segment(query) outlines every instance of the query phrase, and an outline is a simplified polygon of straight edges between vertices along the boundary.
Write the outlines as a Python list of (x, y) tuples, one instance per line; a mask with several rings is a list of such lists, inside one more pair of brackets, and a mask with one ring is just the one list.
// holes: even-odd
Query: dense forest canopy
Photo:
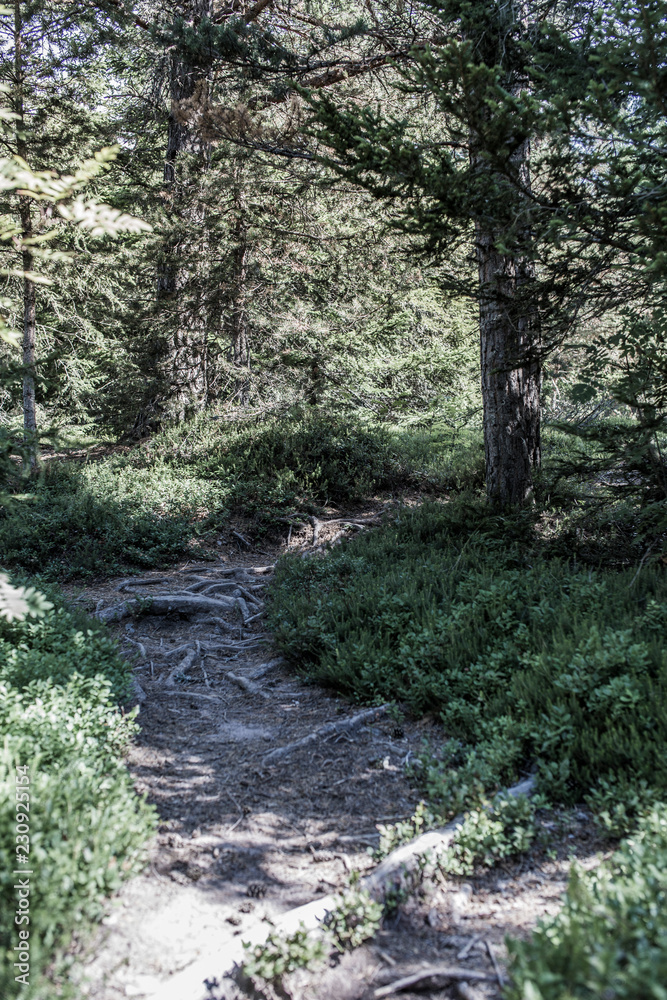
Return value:
[[(35, 434), (37, 406), (43, 426), (65, 419), (135, 438), (214, 406), (268, 406), (332, 400), (394, 417), (411, 410), (458, 420), (483, 408), (488, 493), (493, 500), (519, 503), (531, 494), (533, 470), (540, 465), (540, 413), (546, 399), (568, 395), (569, 351), (587, 350), (587, 393), (596, 394), (621, 355), (626, 359), (623, 401), (655, 419), (655, 364), (664, 286), (664, 11), (661, 4), (467, 3), (261, 4), (243, 7), (197, 1), (190, 4), (17, 3), (2, 16), (2, 75), (13, 120), (4, 130), (4, 151), (38, 170), (72, 170), (101, 147), (119, 147), (114, 167), (94, 181), (94, 196), (145, 221), (147, 229), (119, 239), (66, 226), (47, 204), (8, 193), (3, 210), (19, 235), (5, 240), (7, 294), (16, 303), (10, 320), (25, 331), (23, 361), (6, 349), (2, 407), (10, 421), (24, 394), (27, 431)], [(35, 265), (32, 257), (46, 238), (52, 257)], [(20, 289), (20, 268), (36, 273)]]

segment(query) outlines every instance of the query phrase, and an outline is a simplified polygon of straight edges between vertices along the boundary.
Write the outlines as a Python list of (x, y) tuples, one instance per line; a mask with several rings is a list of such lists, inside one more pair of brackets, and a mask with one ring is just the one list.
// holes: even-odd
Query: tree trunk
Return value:
[(540, 405), (541, 367), (539, 357), (539, 322), (536, 308), (530, 297), (530, 286), (533, 279), (532, 268), (519, 258), (502, 255), (494, 247), (494, 234), (485, 231), (478, 225), (476, 229), (476, 245), (480, 290), (480, 343), (487, 495), (491, 501), (504, 505), (522, 504), (531, 496), (533, 485), (533, 472), (540, 466)]
[[(23, 280), (24, 289), (23, 296), (23, 394), (24, 442), (28, 455), (27, 463), (31, 472), (36, 469), (38, 456), (35, 380), (36, 338), (36, 298), (34, 282), (27, 275)], [(32, 234), (30, 203), (28, 198), (20, 197), (20, 211), (23, 239), (30, 238)], [(33, 267), (33, 255), (27, 248), (22, 251), (22, 263), (24, 272), (31, 272)]]
[[(37, 465), (38, 455), (35, 380), (36, 340), (36, 300), (35, 285), (29, 276), (35, 263), (30, 247), (22, 246), (22, 267), (25, 274), (23, 281), (23, 393), (24, 443), (27, 453), (27, 471), (33, 472)], [(17, 155), (26, 160), (27, 153), (24, 130), (24, 95), (23, 26), (21, 0), (14, 1), (14, 109), (16, 116), (15, 142)], [(21, 237), (24, 241), (33, 237), (31, 205), (29, 197), (19, 196), (19, 215), (21, 226)]]
[[(477, 127), (471, 129), (470, 152), (471, 165), (480, 182), (481, 210), (475, 222), (475, 246), (478, 269), (481, 378), (487, 496), (492, 503), (503, 505), (521, 505), (532, 495), (533, 473), (540, 465), (540, 400), (541, 378), (539, 309), (535, 293), (535, 268), (530, 255), (532, 236), (530, 225), (530, 140), (525, 140), (515, 148), (508, 158), (508, 173), (497, 173), (491, 163), (498, 150), (498, 136), (485, 130), (491, 113), (484, 91), (478, 98)], [(500, 11), (498, 27), (499, 50), (489, 57), (502, 63), (505, 33), (516, 23), (526, 21), (522, 7), (510, 5)], [(517, 98), (526, 84), (521, 69), (508, 68), (506, 87)], [(484, 219), (495, 202), (492, 212), (505, 217), (494, 226)], [(513, 123), (509, 122), (506, 141), (510, 148), (514, 144)], [(498, 245), (511, 248), (510, 253), (497, 250)]]
[(232, 276), (229, 309), (230, 352), (233, 365), (237, 372), (235, 382), (235, 398), (237, 403), (242, 406), (248, 405), (250, 394), (250, 357), (247, 300), (247, 275), (248, 249), (245, 209), (240, 184), (240, 167), (234, 194), (234, 206), (236, 217), (234, 232), (235, 243), (232, 253)]

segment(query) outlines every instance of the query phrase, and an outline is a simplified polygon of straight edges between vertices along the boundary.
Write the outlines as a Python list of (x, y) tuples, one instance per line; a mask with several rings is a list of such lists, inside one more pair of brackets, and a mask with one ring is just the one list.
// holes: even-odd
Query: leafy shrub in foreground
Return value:
[(1, 957), (0, 994), (14, 987), (13, 946), (17, 941), (13, 921), (17, 903), (14, 887), (16, 807), (15, 764), (27, 764), (30, 777), (30, 862), (35, 875), (31, 878), (30, 917), (31, 983), (35, 990), (20, 995), (53, 997), (53, 986), (39, 980), (58, 948), (65, 945), (72, 930), (84, 929), (88, 921), (100, 917), (104, 899), (126, 879), (143, 867), (145, 842), (153, 827), (153, 811), (137, 798), (127, 773), (121, 767), (109, 768), (94, 760), (60, 760), (57, 770), (48, 770), (39, 757), (17, 756), (12, 748), (0, 751), (0, 912), (1, 916), (0, 947)]
[(133, 714), (122, 714), (114, 698), (126, 690), (129, 673), (111, 641), (97, 628), (61, 606), (53, 594), (55, 607), (41, 600), (34, 619), (0, 620), (0, 994), (15, 993), (13, 948), (17, 942), (14, 915), (17, 904), (14, 870), (16, 866), (16, 766), (27, 766), (29, 779), (29, 825), (31, 882), (30, 909), (31, 988), (21, 989), (21, 997), (50, 1000), (56, 988), (45, 972), (68, 941), (72, 931), (85, 928), (88, 921), (99, 916), (104, 898), (141, 867), (145, 843), (154, 827), (153, 810), (137, 797), (122, 758), (136, 727)]
[(44, 680), (57, 685), (65, 684), (75, 672), (81, 677), (92, 678), (102, 673), (111, 684), (114, 695), (121, 700), (126, 695), (130, 677), (127, 665), (119, 656), (114, 642), (93, 621), (82, 622), (81, 617), (61, 605), (50, 609), (37, 619), (26, 618), (9, 622), (0, 619), (0, 679), (20, 691), (35, 680)]
[(587, 874), (573, 867), (563, 908), (556, 916), (542, 922), (528, 942), (509, 941), (512, 983), (505, 993), (506, 1000), (592, 1000), (598, 998), (621, 1000), (662, 1000), (667, 993), (667, 806), (656, 804), (650, 814), (640, 822), (637, 832), (624, 842), (608, 863)]

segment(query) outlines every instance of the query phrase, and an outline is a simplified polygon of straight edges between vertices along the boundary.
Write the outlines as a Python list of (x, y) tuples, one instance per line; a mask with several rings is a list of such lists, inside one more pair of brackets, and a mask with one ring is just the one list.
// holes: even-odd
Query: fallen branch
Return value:
[(230, 530), (230, 534), (242, 542), (248, 549), (252, 549), (251, 543), (240, 533), (234, 530)]
[(135, 598), (101, 611), (97, 615), (98, 620), (107, 623), (116, 622), (137, 613), (164, 615), (174, 612), (189, 615), (204, 612), (227, 611), (234, 607), (238, 598), (210, 598), (197, 595), (175, 594), (162, 594), (149, 597), (145, 602)]
[[(463, 821), (464, 816), (457, 816), (444, 827), (426, 832), (407, 844), (399, 847), (384, 859), (373, 872), (361, 881), (373, 896), (382, 896), (385, 885), (398, 877), (404, 878), (416, 868), (421, 857), (428, 853), (436, 856), (450, 846), (459, 827)], [(534, 779), (532, 777), (508, 789), (507, 794), (513, 797), (531, 794), (534, 788)]]
[(327, 738), (329, 736), (352, 731), (367, 722), (379, 718), (387, 712), (390, 705), (386, 704), (381, 706), (363, 711), (357, 715), (334, 723), (329, 723), (299, 740), (269, 752), (263, 759), (262, 766), (282, 758), (295, 750)]
[(377, 989), (373, 992), (376, 1000), (410, 988), (426, 980), (437, 978), (465, 981), (493, 981), (495, 976), (474, 970), (466, 969), (460, 967), (434, 966), (422, 970), (409, 976), (404, 977), (386, 986)]

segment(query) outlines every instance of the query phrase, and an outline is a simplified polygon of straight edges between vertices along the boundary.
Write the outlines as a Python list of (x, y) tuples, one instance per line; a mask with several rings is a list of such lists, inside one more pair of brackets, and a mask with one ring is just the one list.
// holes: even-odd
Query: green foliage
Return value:
[(444, 748), (443, 760), (423, 768), (423, 780), (448, 813), (513, 779), (523, 763), (537, 760), (541, 787), (560, 802), (574, 802), (601, 778), (612, 774), (667, 787), (667, 773), (662, 747), (666, 738), (667, 661), (657, 629), (662, 621), (665, 584), (660, 571), (593, 572), (541, 554), (529, 512), (519, 517), (496, 516), (467, 495), (443, 505), (401, 512), (390, 525), (345, 544), (322, 560), (284, 559), (277, 571), (270, 614), (280, 648), (312, 677), (363, 701), (398, 699), (416, 713), (437, 710), (453, 742)]
[(667, 970), (667, 807), (657, 802), (650, 813), (642, 819), (636, 832), (622, 844), (611, 860), (596, 870), (586, 873), (575, 867), (572, 871), (564, 905), (556, 916), (541, 922), (530, 941), (509, 941), (512, 982), (505, 995), (508, 1000), (587, 1000), (594, 997), (628, 1000), (659, 1000), (664, 997)]
[[(46, 681), (54, 685), (65, 686), (73, 674), (77, 673), (81, 679), (94, 679), (101, 673), (111, 686), (116, 698), (121, 698), (127, 694), (130, 675), (127, 663), (120, 658), (115, 645), (98, 623), (77, 614), (60, 605), (49, 610), (36, 620), (27, 618), (9, 623), (0, 618), (0, 680), (21, 692), (33, 682)], [(99, 697), (102, 692), (100, 687), (94, 697)]]
[(408, 819), (391, 825), (377, 824), (380, 838), (378, 847), (374, 853), (376, 859), (384, 858), (392, 852), (396, 847), (409, 842), (422, 833), (427, 831), (437, 824), (438, 818), (422, 800), (417, 806), (412, 816)]
[(290, 935), (282, 935), (278, 933), (271, 933), (265, 942), (254, 946), (244, 942), (246, 953), (242, 966), (243, 973), (249, 977), (257, 977), (269, 982), (279, 982), (282, 977), (300, 968), (304, 968), (324, 959), (327, 951), (322, 940), (310, 934), (302, 924), (299, 929)]
[(340, 951), (357, 948), (365, 941), (375, 935), (381, 924), (383, 913), (383, 906), (371, 898), (369, 892), (352, 887), (337, 900), (334, 909), (327, 914), (324, 923), (332, 937), (336, 948)]
[(224, 530), (231, 513), (254, 519), (258, 530), (274, 529), (280, 515), (320, 511), (324, 504), (351, 504), (378, 493), (409, 487), (430, 491), (482, 481), (480, 435), (465, 431), (457, 433), (439, 424), (427, 429), (416, 426), (391, 427), (350, 414), (342, 416), (323, 411), (296, 409), (282, 415), (231, 421), (203, 416), (163, 432), (124, 455), (113, 455), (90, 464), (51, 462), (40, 480), (33, 483), (31, 496), (0, 511), (0, 545), (5, 563), (49, 578), (99, 575), (162, 565), (181, 557), (211, 532)]
[(213, 425), (203, 418), (187, 428), (164, 432), (146, 446), (147, 455), (161, 455), (166, 460), (194, 467), (202, 478), (224, 483), (235, 505), (251, 512), (290, 508), (297, 504), (308, 506), (357, 501), (378, 489), (386, 489), (400, 480), (401, 470), (386, 431), (380, 426), (368, 426), (351, 416), (345, 417), (297, 408), (285, 416)]
[(28, 795), (29, 859), (31, 871), (30, 920), (31, 986), (21, 996), (47, 999), (55, 989), (46, 971), (62, 968), (64, 951), (73, 931), (81, 931), (102, 913), (104, 899), (143, 866), (145, 842), (154, 828), (154, 810), (137, 797), (123, 760), (129, 741), (136, 731), (135, 713), (122, 714), (116, 700), (126, 693), (130, 673), (101, 627), (64, 608), (54, 592), (49, 602), (39, 594), (37, 618), (0, 619), (0, 921), (0, 993), (13, 988), (14, 913), (17, 905), (15, 885), (17, 801), (16, 767), (26, 767)]
[(537, 834), (535, 811), (545, 803), (541, 800), (528, 798), (524, 795), (519, 796), (499, 795), (487, 807), (471, 810), (457, 830), (451, 846), (438, 857), (437, 865), (441, 872), (454, 875), (470, 875), (479, 867), (492, 867), (502, 859), (526, 852), (532, 844)]
[(621, 838), (635, 829), (640, 818), (650, 812), (654, 803), (660, 799), (660, 793), (644, 779), (637, 780), (623, 775), (611, 775), (606, 778), (600, 778), (586, 798), (586, 803), (592, 810), (594, 822), (608, 835)]

